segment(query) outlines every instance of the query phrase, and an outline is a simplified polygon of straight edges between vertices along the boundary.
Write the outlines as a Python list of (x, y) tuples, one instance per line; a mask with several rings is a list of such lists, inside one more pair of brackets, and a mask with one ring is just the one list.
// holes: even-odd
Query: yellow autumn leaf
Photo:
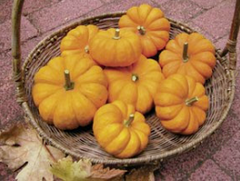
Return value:
[(83, 159), (78, 160), (80, 161), (74, 161), (73, 162), (72, 157), (69, 156), (67, 157), (59, 160), (57, 163), (53, 164), (51, 169), (50, 170), (56, 177), (61, 179), (64, 181), (122, 181), (123, 177), (124, 173), (125, 175), (126, 170), (123, 170), (106, 167), (106, 168), (101, 164), (92, 165), (92, 164), (89, 160)]

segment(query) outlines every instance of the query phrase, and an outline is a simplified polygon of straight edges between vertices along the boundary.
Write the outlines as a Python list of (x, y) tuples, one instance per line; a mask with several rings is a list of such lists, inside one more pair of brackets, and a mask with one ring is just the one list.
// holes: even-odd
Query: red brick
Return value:
[[(102, 6), (99, 8), (85, 15), (87, 16), (84, 17), (90, 17), (104, 14), (109, 13), (120, 12), (125, 11), (132, 7), (133, 6), (138, 6), (142, 4), (144, 2), (137, 0), (126, 1), (124, 0), (117, 0), (119, 1), (114, 1), (114, 2), (109, 4), (106, 6)], [(146, 3), (152, 6), (157, 6), (159, 5), (150, 0), (145, 0), (144, 3)]]
[(110, 3), (114, 1), (117, 1), (115, 0), (101, 0), (106, 3)]
[(172, 158), (170, 158), (164, 161), (162, 167), (160, 167), (159, 172), (164, 176), (165, 180), (169, 180), (166, 178), (175, 178), (172, 180), (186, 180), (188, 175), (189, 175), (198, 164), (206, 160), (208, 155), (202, 151), (203, 144), (194, 149), (185, 153), (181, 153), (181, 154), (176, 156)]
[(234, 113), (233, 109), (230, 109), (230, 110), (226, 118), (223, 122), (221, 126), (215, 131), (215, 133), (210, 136), (206, 139), (205, 140), (201, 146), (201, 151), (208, 156), (213, 156), (217, 151), (221, 149), (224, 144), (230, 139), (232, 138), (232, 137), (240, 128), (238, 116), (235, 114)]
[(234, 9), (235, 1), (236, 0), (227, 0), (215, 7), (205, 12), (197, 17), (193, 20), (193, 23), (197, 25), (202, 29), (209, 33), (211, 35), (216, 39), (218, 39), (226, 35), (229, 31)]
[(25, 15), (37, 10), (41, 9), (45, 7), (47, 7), (59, 2), (61, 0), (26, 0), (24, 1), (23, 14), (25, 14)]
[(239, 168), (240, 160), (240, 149), (239, 151), (240, 145), (240, 131), (238, 131), (222, 148), (221, 150), (216, 153), (213, 157), (220, 166), (229, 172), (234, 176), (237, 176), (240, 180), (240, 172)]
[(0, 65), (1, 69), (0, 74), (0, 87), (2, 87), (2, 83), (5, 82), (6, 82), (12, 79), (12, 59), (11, 52), (3, 52), (5, 53), (0, 53)]
[(73, 1), (65, 0), (67, 1), (62, 1), (49, 7), (44, 8), (39, 11), (35, 12), (32, 14), (30, 16), (35, 26), (39, 28), (41, 32), (45, 32), (64, 24), (68, 23), (68, 22), (97, 8), (102, 5), (101, 1), (97, 0), (71, 0)]
[(0, 123), (0, 127), (2, 127), (5, 125), (14, 124), (20, 121), (24, 121), (23, 112), (22, 108), (20, 107), (16, 101), (15, 94), (15, 87), (12, 82), (9, 81), (4, 84), (5, 85), (1, 87), (0, 92), (0, 110), (1, 108), (0, 118), (1, 122)]
[(12, 181), (16, 180), (14, 179), (16, 175), (16, 173), (13, 173), (5, 164), (1, 163), (0, 164), (0, 180), (3, 181)]
[[(12, 56), (11, 51), (6, 51), (8, 52), (4, 52), (0, 53), (0, 65), (1, 69), (0, 74), (0, 85), (1, 87), (3, 82), (11, 81), (12, 77)], [(43, 37), (38, 37), (27, 41), (21, 45), (22, 64), (28, 55), (31, 51), (37, 44), (42, 38)]]
[(230, 177), (216, 165), (213, 161), (209, 159), (210, 160), (205, 161), (200, 168), (197, 169), (191, 176), (189, 180), (190, 181), (211, 181), (230, 181), (232, 180), (231, 177)]
[[(0, 25), (0, 32), (5, 32), (0, 34), (0, 52), (11, 48), (11, 21), (9, 20), (1, 24)], [(26, 18), (22, 16), (21, 25), (21, 41), (24, 41), (37, 35), (38, 33), (36, 29)]]
[(22, 43), (21, 47), (22, 45), (22, 61), (26, 61), (25, 60), (32, 50), (36, 47), (38, 43), (46, 37), (46, 36), (44, 33), (43, 35), (36, 37), (30, 39), (23, 43)]
[(198, 6), (190, 1), (182, 0), (172, 0), (165, 3), (162, 5), (161, 6), (163, 10), (164, 11), (166, 16), (180, 22), (187, 22), (192, 18), (198, 14), (202, 12), (203, 9)]
[(204, 37), (212, 41), (213, 43), (215, 41), (214, 37), (207, 32), (203, 29), (199, 27), (199, 26), (194, 23), (190, 21), (191, 22), (186, 22), (187, 27), (188, 26), (199, 33), (203, 35), (204, 35)]
[[(26, 0), (24, 1), (23, 14), (26, 15), (32, 12), (48, 6), (58, 2), (60, 0)], [(1, 0), (0, 5), (0, 10), (1, 8), (0, 15), (0, 24), (7, 20), (10, 20), (11, 18), (11, 14), (12, 10), (13, 0)]]
[(1, 69), (0, 78), (0, 111), (0, 127), (5, 125), (8, 124), (13, 124), (20, 120), (23, 121), (23, 112), (20, 106), (17, 104), (15, 96), (15, 85), (12, 78), (12, 64), (11, 60), (12, 60), (10, 51), (9, 53), (1, 53), (0, 56), (0, 65)]
[(0, 10), (1, 8), (0, 15), (0, 24), (7, 20), (8, 18), (9, 20), (11, 16), (11, 12), (12, 2), (14, 1), (10, 0), (1, 0), (0, 3)]
[(213, 7), (214, 6), (215, 6), (225, 0), (192, 0), (193, 2), (197, 4), (201, 7), (205, 9), (209, 9)]

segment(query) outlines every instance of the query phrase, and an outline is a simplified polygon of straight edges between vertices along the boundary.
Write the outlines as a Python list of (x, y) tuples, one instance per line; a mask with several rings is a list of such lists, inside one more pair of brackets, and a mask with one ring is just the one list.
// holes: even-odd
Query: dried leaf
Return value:
[(123, 176), (126, 171), (124, 170), (105, 168), (104, 169), (102, 164), (92, 165), (90, 161), (88, 160), (80, 160), (77, 162), (73, 162), (72, 158), (69, 156), (66, 158), (64, 158), (58, 161), (57, 163), (53, 164), (51, 169), (50, 170), (56, 177), (61, 179), (64, 181), (104, 181), (108, 180), (109, 181), (121, 181)]
[(115, 168), (111, 169), (109, 167), (105, 168), (104, 168), (102, 164), (97, 164), (93, 166), (92, 165), (91, 174), (91, 178), (105, 179), (106, 180), (113, 179), (119, 177), (117, 178), (122, 178), (122, 177), (126, 172), (126, 170), (114, 169)]
[(148, 165), (150, 166), (139, 167), (141, 168), (131, 170), (129, 174), (127, 175), (126, 176), (126, 181), (155, 181), (154, 172), (158, 167), (153, 165)]
[(83, 181), (87, 180), (87, 176), (88, 178), (91, 174), (91, 162), (87, 160), (80, 160), (77, 162), (73, 162), (72, 157), (68, 156), (68, 157), (61, 159), (56, 163), (52, 165), (52, 167), (50, 170), (55, 176), (65, 181)]
[(53, 175), (49, 171), (51, 163), (52, 164), (57, 160), (65, 156), (63, 153), (57, 149), (51, 146), (43, 144), (43, 140), (39, 137), (36, 131), (28, 126), (24, 127), (23, 125), (16, 125), (6, 131), (2, 131), (0, 134), (0, 162), (7, 164), (10, 169), (16, 170), (20, 168), (25, 165), (15, 178), (19, 181), (42, 181), (43, 177), (47, 181), (53, 181)]

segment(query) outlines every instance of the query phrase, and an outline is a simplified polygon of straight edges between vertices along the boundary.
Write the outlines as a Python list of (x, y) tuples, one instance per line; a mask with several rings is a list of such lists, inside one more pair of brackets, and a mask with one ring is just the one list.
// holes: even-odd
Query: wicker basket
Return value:
[[(191, 136), (180, 136), (175, 134), (171, 134), (161, 127), (158, 120), (153, 111), (147, 115), (147, 121), (151, 126), (151, 132), (149, 145), (144, 152), (136, 157), (128, 159), (117, 159), (108, 154), (99, 147), (94, 137), (90, 126), (72, 131), (61, 131), (54, 127), (48, 125), (42, 121), (37, 108), (34, 104), (31, 94), (34, 74), (52, 58), (60, 54), (59, 46), (61, 40), (66, 34), (70, 30), (81, 24), (94, 24), (103, 29), (111, 27), (116, 27), (120, 17), (125, 12), (104, 15), (82, 20), (64, 28), (54, 33), (40, 42), (29, 55), (21, 67), (20, 36), (20, 18), (23, 0), (15, 0), (13, 11), (13, 45), (12, 49), (13, 53), (13, 71), (17, 89), (17, 101), (22, 107), (30, 119), (32, 124), (42, 137), (56, 147), (69, 154), (79, 158), (88, 158), (94, 163), (104, 163), (102, 164), (118, 167), (125, 167), (146, 164), (156, 164), (164, 159), (191, 149), (202, 143), (204, 139), (215, 131), (223, 121), (229, 110), (234, 97), (235, 81), (236, 53), (236, 41), (239, 28), (240, 16), (240, 0), (237, 0), (236, 7), (229, 39), (225, 49), (222, 52), (216, 51), (217, 63), (212, 76), (205, 84), (207, 94), (210, 99), (210, 108), (207, 113), (207, 118), (206, 122), (197, 133)], [(171, 25), (171, 38), (175, 37), (178, 33), (184, 32), (188, 33), (195, 32), (191, 28), (170, 19)]]

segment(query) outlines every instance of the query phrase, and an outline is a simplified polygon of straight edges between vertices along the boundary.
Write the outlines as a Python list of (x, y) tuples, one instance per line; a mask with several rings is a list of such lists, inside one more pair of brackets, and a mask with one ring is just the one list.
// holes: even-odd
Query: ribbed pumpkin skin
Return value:
[[(94, 135), (100, 146), (107, 152), (116, 157), (121, 158), (129, 158), (134, 156), (142, 152), (147, 146), (150, 133), (150, 129), (149, 125), (145, 121), (144, 116), (140, 113), (135, 111), (134, 107), (132, 105), (128, 105), (118, 100), (103, 106), (97, 111), (94, 117), (93, 125), (93, 129)], [(134, 118), (132, 122), (129, 126), (126, 126), (126, 122), (131, 114), (133, 114)]]
[[(147, 4), (143, 4), (137, 7), (135, 6), (129, 9), (126, 14), (121, 17), (119, 21), (119, 27), (122, 28), (127, 29), (132, 31), (138, 35), (141, 41), (142, 50), (142, 54), (146, 56), (146, 57), (150, 57), (156, 55), (158, 51), (158, 50), (162, 50), (166, 45), (167, 41), (169, 40), (170, 22), (164, 17), (164, 13), (158, 8), (154, 8)], [(141, 28), (139, 27), (145, 28), (142, 31), (137, 28)]]
[(64, 56), (71, 54), (80, 54), (84, 56), (85, 57), (90, 57), (88, 48), (89, 42), (96, 34), (98, 31), (99, 30), (97, 26), (93, 25), (89, 25), (85, 26), (86, 25), (80, 25), (68, 32), (67, 34), (62, 40), (60, 45), (61, 55)]
[(137, 35), (130, 31), (122, 30), (120, 30), (120, 38), (118, 39), (114, 39), (116, 30), (112, 28), (111, 28), (107, 30), (100, 30), (96, 35), (91, 41), (89, 45), (90, 54), (95, 61), (99, 64), (103, 66), (112, 67), (123, 67), (128, 66), (136, 62), (140, 58), (141, 52), (141, 48), (140, 41)]
[(109, 97), (107, 101), (112, 102), (116, 100), (120, 100), (126, 103), (126, 104), (130, 104), (134, 105), (136, 110), (144, 114), (152, 109), (153, 105), (153, 98), (157, 90), (157, 88), (160, 83), (164, 78), (163, 74), (161, 73), (161, 69), (159, 65), (155, 60), (148, 59), (142, 55), (138, 62), (129, 67), (123, 68), (117, 68), (113, 69), (109, 68), (104, 69), (104, 72), (107, 77), (109, 84)]
[[(188, 34), (184, 33), (181, 33), (167, 43), (166, 50), (162, 51), (159, 56), (159, 62), (162, 68), (163, 74), (167, 77), (173, 74), (177, 73), (190, 76), (194, 78), (198, 82), (204, 84), (206, 79), (210, 78), (212, 74), (212, 70), (216, 63), (215, 53), (215, 49), (213, 45), (210, 40), (208, 40), (201, 35), (197, 33)], [(183, 62), (183, 47), (185, 42), (189, 43), (188, 44), (188, 59), (187, 63)]]
[[(206, 111), (209, 107), (209, 100), (205, 93), (205, 89), (203, 85), (195, 81), (193, 78), (179, 74), (175, 74), (170, 76), (161, 83), (159, 87), (154, 100), (155, 104), (156, 115), (160, 118), (160, 121), (163, 127), (172, 132), (187, 135), (195, 133), (199, 128), (206, 120)], [(198, 101), (194, 102), (188, 106), (185, 102), (194, 97), (198, 97)]]
[[(107, 87), (107, 80), (101, 68), (94, 63), (91, 59), (83, 58), (79, 55), (69, 55), (65, 57), (56, 57), (50, 60), (47, 65), (42, 67), (34, 76), (34, 83), (32, 91), (32, 94), (34, 102), (39, 109), (40, 116), (49, 124), (52, 124), (56, 127), (63, 130), (69, 130), (74, 129), (80, 126), (86, 126), (91, 122), (96, 111), (100, 107), (105, 104), (108, 96)], [(74, 88), (66, 91), (65, 84), (64, 70), (69, 70), (71, 82), (74, 82)]]

